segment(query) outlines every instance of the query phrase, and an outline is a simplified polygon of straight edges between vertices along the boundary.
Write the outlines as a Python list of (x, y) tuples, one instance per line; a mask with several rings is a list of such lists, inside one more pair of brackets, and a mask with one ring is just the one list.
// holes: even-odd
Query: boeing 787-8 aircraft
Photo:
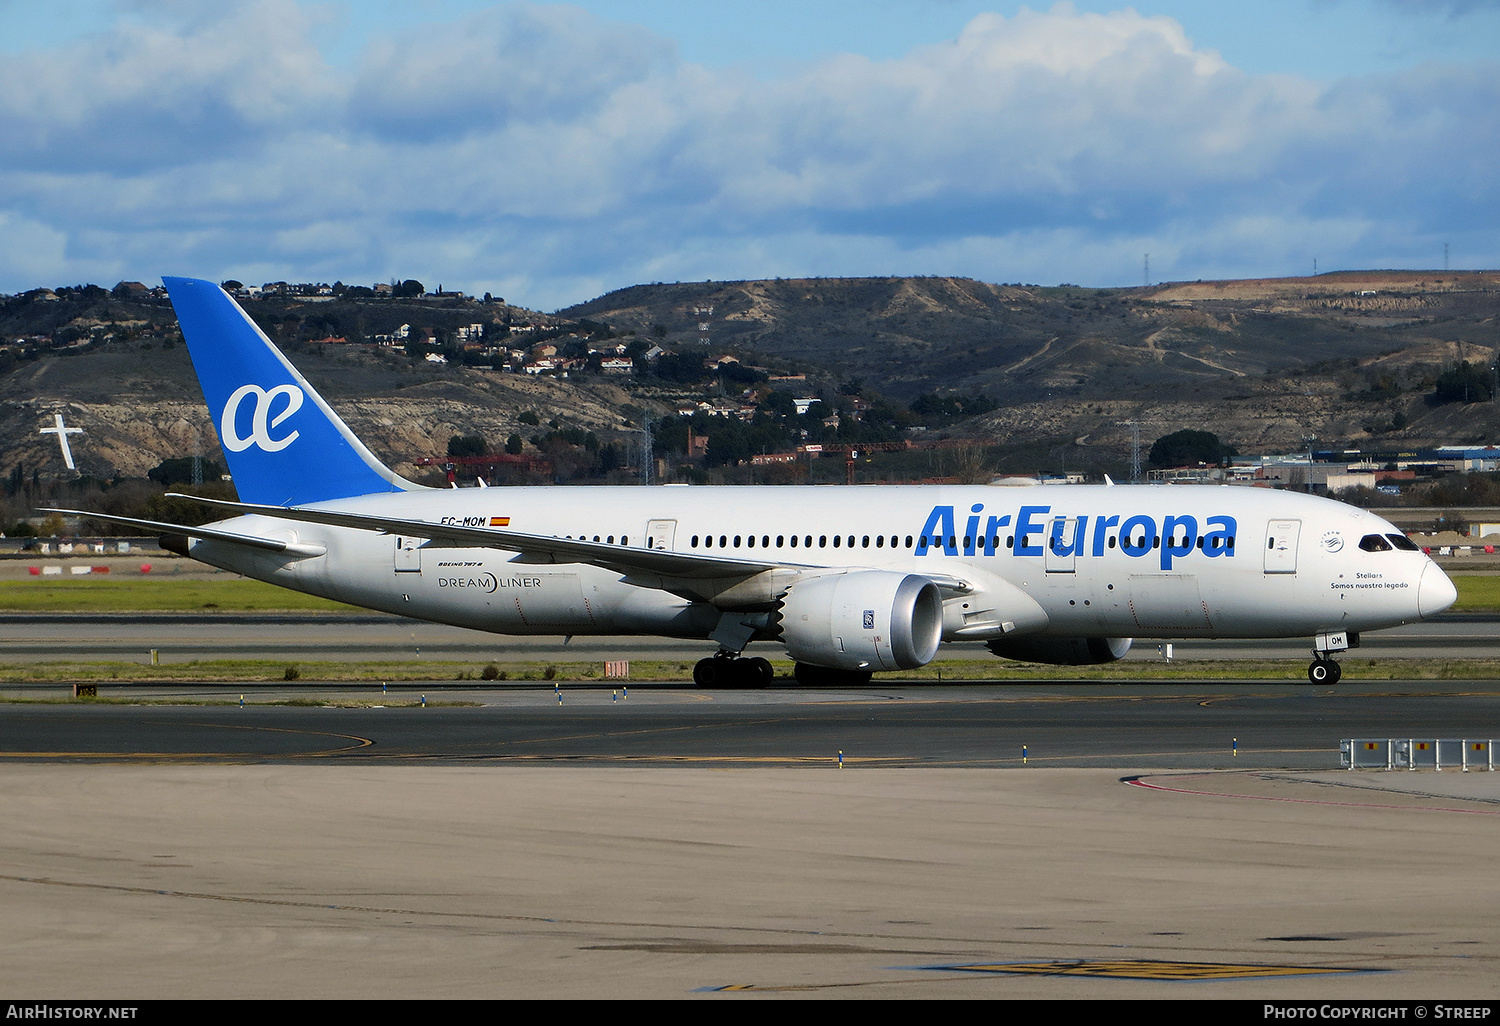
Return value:
[(782, 645), (803, 684), (856, 683), (876, 672), (914, 669), (932, 661), (944, 640), (983, 640), (997, 656), (1056, 664), (1100, 663), (1121, 658), (1135, 638), (1310, 638), (1313, 682), (1339, 680), (1337, 653), (1357, 643), (1360, 632), (1423, 620), (1451, 606), (1457, 594), (1449, 578), (1396, 527), (1369, 512), (1315, 496), (1241, 487), (1067, 486), (530, 487), (431, 489), (403, 479), (374, 456), (226, 292), (210, 281), (164, 278), (242, 502), (220, 502), (228, 518), (203, 527), (85, 514), (163, 533), (165, 546), (214, 566), (288, 588), (387, 612), (501, 634), (660, 636), (703, 640), (719, 647), (693, 670), (699, 685), (756, 684), (772, 679), (770, 662), (743, 654), (750, 643)]

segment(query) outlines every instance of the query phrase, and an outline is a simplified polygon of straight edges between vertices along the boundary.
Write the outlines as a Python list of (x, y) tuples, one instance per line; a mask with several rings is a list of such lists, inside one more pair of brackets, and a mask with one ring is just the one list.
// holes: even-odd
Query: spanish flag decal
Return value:
[(494, 527), (507, 527), (510, 523), (510, 517), (494, 516), (490, 518), (489, 526)]

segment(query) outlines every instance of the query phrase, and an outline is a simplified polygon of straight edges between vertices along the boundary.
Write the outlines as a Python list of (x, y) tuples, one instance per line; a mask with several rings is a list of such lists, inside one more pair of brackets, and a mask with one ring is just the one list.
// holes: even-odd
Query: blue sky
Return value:
[(1441, 267), (1446, 242), (1453, 268), (1500, 267), (1500, 0), (1175, 0), (1027, 5), (965, 0), (771, 0), (730, 6), (667, 0), (586, 0), (572, 5), (441, 0), (240, 0), (0, 0), (0, 290), (184, 274), (212, 278), (371, 281), (410, 277), (549, 310), (640, 281), (883, 274), (960, 274), (992, 281), (1138, 285), (1147, 252), (1153, 280), (1280, 275), (1356, 267)]

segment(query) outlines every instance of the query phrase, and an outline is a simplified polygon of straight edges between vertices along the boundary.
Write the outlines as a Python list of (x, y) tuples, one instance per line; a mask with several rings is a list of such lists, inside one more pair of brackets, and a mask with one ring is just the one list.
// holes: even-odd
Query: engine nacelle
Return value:
[(1004, 658), (1055, 665), (1088, 665), (1112, 662), (1124, 657), (1130, 649), (1133, 638), (1075, 638), (1021, 637), (1013, 639), (998, 639), (990, 641), (987, 646), (993, 654)]
[(797, 661), (823, 667), (853, 670), (882, 670), (913, 669), (927, 664), (935, 655), (942, 636), (943, 604), (938, 587), (928, 578), (895, 572), (869, 570), (822, 576), (794, 584), (782, 600), (780, 626), (788, 654)]

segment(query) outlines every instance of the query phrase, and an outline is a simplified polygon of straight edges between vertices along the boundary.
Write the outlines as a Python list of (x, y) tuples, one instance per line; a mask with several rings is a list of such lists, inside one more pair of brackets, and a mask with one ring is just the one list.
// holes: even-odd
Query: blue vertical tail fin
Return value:
[(420, 487), (400, 477), (374, 456), (230, 296), (214, 282), (185, 278), (163, 277), (241, 502), (288, 506), (375, 493), (409, 490)]

